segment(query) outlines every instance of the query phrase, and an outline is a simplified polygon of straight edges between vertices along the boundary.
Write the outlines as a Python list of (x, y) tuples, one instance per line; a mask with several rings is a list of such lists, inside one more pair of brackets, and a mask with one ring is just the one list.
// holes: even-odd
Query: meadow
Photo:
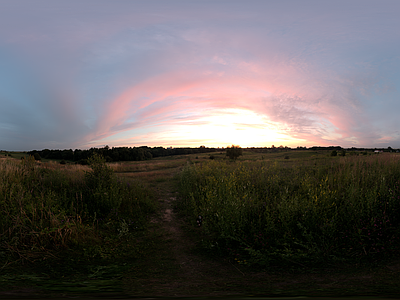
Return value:
[(0, 266), (4, 281), (8, 278), (18, 279), (15, 274), (49, 279), (95, 273), (99, 265), (111, 265), (115, 267), (119, 259), (123, 261), (138, 253), (136, 238), (146, 229), (149, 214), (156, 212), (156, 205), (152, 193), (141, 184), (128, 179), (117, 177), (102, 157), (95, 155), (89, 161), (89, 166), (71, 164), (63, 165), (53, 162), (42, 163), (36, 162), (32, 156), (28, 156), (21, 160), (6, 158), (0, 159)]
[(241, 161), (214, 160), (186, 166), (180, 175), (181, 200), (179, 205), (195, 226), (195, 218), (200, 215), (203, 219), (203, 246), (234, 258), (238, 263), (265, 267), (294, 265), (303, 266), (314, 266), (349, 261), (371, 262), (394, 255), (400, 250), (400, 156), (388, 153), (378, 155), (330, 157), (327, 152), (324, 156), (317, 155), (294, 159), (245, 160)]
[[(51, 161), (37, 161), (21, 152), (0, 158), (0, 282), (2, 287), (18, 282), (53, 291), (57, 289), (80, 293), (84, 291), (115, 291), (115, 286), (146, 291), (141, 296), (154, 290), (153, 278), (158, 278), (163, 282), (175, 281), (184, 265), (177, 263), (187, 255), (180, 252), (181, 258), (172, 257), (173, 242), (166, 233), (163, 211), (172, 205), (180, 219), (172, 219), (174, 230), (183, 225), (186, 234), (179, 237), (178, 242), (191, 245), (206, 256), (211, 255), (210, 266), (214, 266), (214, 259), (227, 265), (220, 271), (229, 274), (231, 265), (242, 274), (256, 270), (311, 270), (344, 264), (371, 266), (379, 262), (398, 258), (400, 247), (400, 154), (390, 153), (360, 155), (331, 156), (329, 151), (300, 150), (260, 153), (245, 150), (237, 160), (228, 159), (224, 152), (194, 154), (160, 158), (144, 161), (106, 163), (105, 159), (97, 154), (91, 157), (87, 166)], [(197, 289), (182, 286), (183, 294), (196, 293), (210, 285), (204, 276), (204, 284)], [(241, 285), (242, 277), (234, 281), (239, 291), (257, 278)], [(191, 268), (201, 269), (201, 262), (191, 261)], [(265, 284), (261, 280), (256, 289), (265, 292)], [(229, 276), (223, 275), (224, 284), (231, 284)], [(198, 227), (196, 219), (202, 215), (202, 226)], [(217, 281), (222, 275), (214, 275)]]

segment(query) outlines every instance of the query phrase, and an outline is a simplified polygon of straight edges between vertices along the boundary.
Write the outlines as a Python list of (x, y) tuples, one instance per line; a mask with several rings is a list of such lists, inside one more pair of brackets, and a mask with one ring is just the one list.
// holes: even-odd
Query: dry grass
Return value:
[(130, 162), (120, 163), (122, 162), (108, 164), (116, 173), (145, 173), (162, 170), (174, 169), (183, 165), (186, 163), (187, 159), (179, 159), (171, 161), (163, 161), (157, 160), (142, 162)]
[(85, 172), (90, 171), (90, 167), (86, 165), (74, 164), (67, 164), (63, 165), (58, 163), (54, 161), (51, 161), (49, 162), (44, 163), (40, 162), (36, 162), (37, 166), (39, 166), (42, 168), (54, 170), (66, 170), (74, 172)]
[(156, 170), (144, 172), (128, 172), (120, 175), (126, 178), (130, 178), (135, 179), (146, 182), (167, 180), (169, 178), (173, 177), (179, 170), (178, 168), (174, 168), (172, 169)]

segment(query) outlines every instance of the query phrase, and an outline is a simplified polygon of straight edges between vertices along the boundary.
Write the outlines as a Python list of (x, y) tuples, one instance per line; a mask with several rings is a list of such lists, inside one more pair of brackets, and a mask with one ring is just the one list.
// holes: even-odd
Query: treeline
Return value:
[(363, 151), (372, 152), (376, 150), (382, 151), (385, 152), (398, 152), (398, 149), (393, 149), (392, 147), (382, 148), (359, 148), (355, 147), (347, 148), (343, 148), (339, 146), (332, 146), (326, 147), (318, 146), (314, 146), (307, 149), (312, 150), (334, 150), (339, 151), (343, 150), (350, 151)]
[(392, 147), (382, 148), (358, 148), (354, 147), (348, 148), (344, 148), (340, 146), (321, 146), (305, 147), (299, 146), (295, 148), (291, 148), (286, 146), (281, 146), (277, 147), (271, 146), (273, 147), (250, 147), (243, 149), (245, 150), (249, 150), (253, 152), (263, 153), (272, 152), (285, 151), (292, 150), (290, 151), (297, 150), (301, 150), (324, 151), (334, 151), (332, 150), (341, 151), (343, 150), (348, 151), (367, 151), (372, 152), (376, 150), (379, 150), (385, 152), (397, 152), (400, 150), (398, 149), (393, 149)]
[(219, 151), (219, 149), (213, 148), (208, 148), (204, 146), (200, 146), (199, 148), (174, 148), (152, 147), (143, 146), (139, 147), (111, 147), (106, 146), (102, 148), (92, 148), (85, 150), (76, 149), (74, 150), (70, 149), (66, 150), (51, 150), (47, 149), (41, 150), (32, 150), (27, 153), (36, 157), (40, 156), (40, 158), (49, 159), (65, 160), (72, 161), (84, 164), (88, 161), (86, 160), (95, 153), (100, 154), (109, 162), (116, 161), (138, 161), (149, 160), (153, 158), (166, 156), (191, 154), (212, 152)]

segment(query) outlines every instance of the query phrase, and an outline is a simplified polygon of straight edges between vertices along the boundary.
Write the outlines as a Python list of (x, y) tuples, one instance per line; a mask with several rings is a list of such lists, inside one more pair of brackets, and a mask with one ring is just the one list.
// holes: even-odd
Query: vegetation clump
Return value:
[(227, 156), (231, 159), (232, 159), (236, 160), (238, 157), (243, 155), (243, 151), (241, 147), (240, 146), (232, 145), (231, 147), (227, 147), (226, 152), (226, 156)]

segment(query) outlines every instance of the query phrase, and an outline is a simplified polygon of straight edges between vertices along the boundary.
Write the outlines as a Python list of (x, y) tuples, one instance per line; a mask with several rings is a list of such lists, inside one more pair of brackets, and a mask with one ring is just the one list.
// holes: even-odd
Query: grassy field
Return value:
[(55, 163), (38, 163), (31, 157), (21, 160), (8, 158), (0, 160), (0, 262), (2, 287), (28, 278), (42, 282), (63, 277), (78, 280), (82, 277), (95, 276), (100, 279), (102, 274), (107, 277), (115, 271), (123, 268), (126, 262), (137, 257), (142, 249), (137, 246), (137, 238), (143, 235), (147, 227), (149, 215), (156, 211), (156, 205), (152, 192), (136, 181), (117, 177), (101, 157), (93, 157), (90, 161), (90, 166), (62, 165)]
[(220, 160), (188, 165), (180, 175), (181, 207), (193, 221), (198, 214), (202, 216), (207, 246), (232, 256), (240, 263), (263, 266), (278, 265), (318, 265), (349, 260), (374, 260), (396, 254), (400, 249), (400, 201), (400, 156), (388, 153), (383, 155), (361, 156), (329, 157), (326, 153), (300, 152), (292, 155), (293, 159), (281, 159), (286, 154), (272, 154), (260, 160), (254, 155), (236, 162)]
[[(21, 160), (23, 153), (14, 153), (0, 158), (0, 286), (5, 289), (28, 283), (32, 286), (56, 293), (68, 291), (72, 293), (124, 291), (123, 282), (129, 282), (139, 290), (147, 291), (143, 286), (154, 277), (168, 283), (177, 277), (181, 268), (168, 250), (173, 246), (172, 241), (164, 237), (163, 224), (150, 221), (160, 217), (166, 197), (178, 198), (173, 204), (190, 236), (195, 234), (196, 242), (191, 241), (196, 249), (213, 260), (225, 261), (242, 272), (303, 269), (312, 270), (342, 264), (373, 266), (380, 262), (398, 257), (400, 246), (400, 156), (395, 154), (330, 156), (329, 151), (295, 151), (270, 153), (255, 153), (247, 150), (235, 161), (227, 159), (224, 152), (159, 158), (143, 162), (106, 163), (101, 157), (92, 157), (89, 166), (76, 165), (70, 162), (64, 165), (49, 161), (35, 162), (32, 157)], [(196, 219), (200, 214), (203, 218), (202, 227), (197, 229)], [(264, 283), (260, 282), (258, 290), (263, 290)]]

